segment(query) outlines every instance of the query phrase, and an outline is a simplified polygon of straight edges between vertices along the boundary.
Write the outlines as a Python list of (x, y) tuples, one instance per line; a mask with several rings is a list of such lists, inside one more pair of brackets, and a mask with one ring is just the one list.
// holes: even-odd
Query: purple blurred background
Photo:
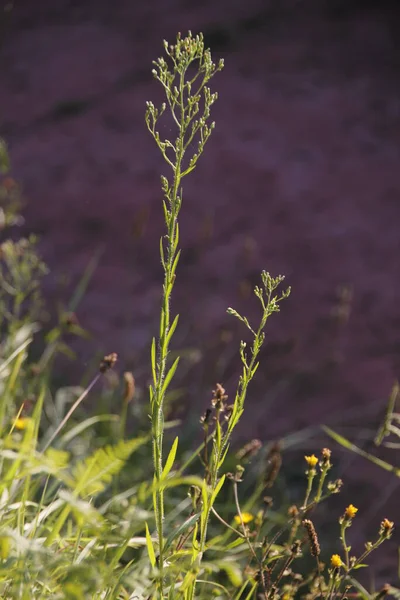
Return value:
[[(157, 323), (161, 275), (157, 244), (163, 230), (159, 176), (165, 167), (144, 125), (145, 100), (161, 101), (160, 91), (151, 75), (151, 61), (162, 54), (162, 39), (173, 40), (178, 31), (203, 31), (215, 58), (224, 57), (226, 66), (213, 82), (220, 95), (214, 111), (217, 127), (195, 172), (186, 180), (181, 222), (183, 253), (176, 286), (175, 309), (183, 312), (176, 345), (188, 349), (185, 385), (194, 416), (202, 412), (215, 381), (220, 379), (233, 394), (238, 342), (244, 331), (224, 312), (229, 305), (256, 317), (257, 307), (250, 294), (262, 268), (285, 275), (293, 293), (270, 323), (269, 340), (242, 431), (243, 436), (276, 437), (322, 421), (337, 426), (351, 422), (376, 425), (400, 366), (400, 45), (399, 41), (400, 11), (395, 2), (290, 1), (244, 0), (219, 1), (47, 0), (19, 0), (3, 21), (0, 79), (0, 134), (8, 140), (15, 178), (22, 182), (28, 204), (25, 214), (28, 228), (41, 235), (41, 250), (52, 271), (46, 282), (48, 295), (57, 299), (59, 279), (65, 273), (75, 285), (91, 257), (101, 248), (104, 253), (77, 316), (94, 336), (78, 348), (84, 364), (98, 347), (119, 352), (122, 364), (140, 375)], [(367, 465), (359, 464), (360, 482), (365, 481)]]

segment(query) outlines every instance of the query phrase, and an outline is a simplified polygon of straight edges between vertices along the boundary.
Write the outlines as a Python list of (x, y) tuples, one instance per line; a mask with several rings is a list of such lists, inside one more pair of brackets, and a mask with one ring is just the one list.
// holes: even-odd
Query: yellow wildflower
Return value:
[(344, 565), (339, 555), (337, 554), (335, 554), (331, 556), (331, 566), (334, 568), (339, 568)]
[(15, 429), (22, 430), (28, 429), (26, 428), (28, 427), (31, 420), (31, 419), (27, 417), (20, 417), (15, 420), (14, 425)]
[[(250, 522), (254, 519), (254, 517), (251, 513), (245, 512), (242, 514), (243, 523), (246, 524)], [(242, 523), (241, 519), (239, 515), (235, 515), (234, 519), (236, 523), (236, 524), (240, 525)]]
[(357, 508), (352, 504), (351, 504), (346, 508), (345, 513), (345, 515), (346, 517), (351, 519), (355, 517), (356, 513), (358, 512), (358, 508)]
[(313, 454), (313, 455), (304, 457), (308, 465), (312, 468), (313, 468), (317, 465), (318, 461), (318, 458)]

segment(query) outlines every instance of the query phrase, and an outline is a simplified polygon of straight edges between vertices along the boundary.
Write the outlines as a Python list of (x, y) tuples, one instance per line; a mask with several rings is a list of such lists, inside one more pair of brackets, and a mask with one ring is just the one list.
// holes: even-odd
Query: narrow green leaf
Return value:
[(258, 361), (255, 366), (251, 372), (251, 376), (252, 378), (255, 374), (258, 368), (260, 363)]
[(202, 496), (203, 504), (203, 514), (207, 511), (208, 507), (208, 500), (207, 487), (204, 481), (201, 487)]
[(151, 352), (151, 363), (153, 380), (155, 387), (156, 385), (156, 341), (154, 337), (153, 337), (152, 341)]
[(150, 405), (154, 404), (153, 403), (154, 397), (154, 389), (152, 385), (150, 385), (149, 388), (150, 401)]
[[(165, 333), (165, 313), (164, 308), (161, 309), (160, 320), (160, 328), (159, 333), (160, 341), (162, 341)], [(164, 294), (165, 296), (165, 291)]]
[(177, 357), (167, 374), (164, 381), (161, 394), (163, 395), (165, 394), (172, 379), (176, 371), (179, 361), (180, 357)]
[(165, 270), (165, 261), (163, 245), (163, 237), (161, 237), (160, 240), (160, 256), (162, 265)]
[(163, 204), (164, 214), (165, 222), (168, 226), (169, 218), (169, 211), (166, 203), (164, 199)]
[(220, 469), (223, 465), (225, 461), (227, 454), (229, 450), (229, 445), (228, 445), (224, 452), (222, 457), (219, 463), (218, 464), (218, 469)]
[(172, 467), (175, 460), (177, 450), (178, 446), (178, 437), (176, 437), (173, 443), (166, 462), (161, 476), (161, 479), (166, 479)]
[(176, 315), (176, 316), (171, 326), (167, 336), (166, 341), (167, 346), (168, 346), (174, 333), (178, 323), (179, 319), (179, 315)]
[(200, 513), (197, 513), (191, 516), (180, 525), (177, 529), (170, 533), (165, 543), (164, 548), (164, 552), (171, 546), (172, 542), (193, 527), (200, 517)]
[(35, 424), (34, 429), (34, 438), (37, 443), (39, 433), (39, 429), (41, 418), (43, 406), (46, 390), (45, 386), (43, 384), (40, 391), (39, 396), (36, 401), (35, 408), (32, 417)]
[(222, 433), (221, 430), (221, 426), (218, 420), (217, 420), (216, 424), (215, 435), (216, 436), (215, 439), (217, 448), (220, 448), (221, 446), (221, 437)]
[(146, 521), (145, 528), (146, 526), (146, 543), (150, 562), (153, 568), (155, 567), (156, 563), (156, 558), (153, 543), (150, 534), (148, 526)]
[(247, 544), (245, 543), (247, 542), (243, 539), (245, 538), (238, 538), (226, 546), (225, 550), (231, 550), (241, 545)]
[(176, 255), (171, 269), (171, 275), (173, 276), (175, 273), (179, 260), (181, 254), (181, 250), (179, 250)]
[(190, 476), (178, 477), (172, 476), (166, 480), (159, 483), (158, 485), (156, 481), (154, 483), (156, 489), (160, 488), (165, 489), (169, 488), (178, 487), (182, 485), (189, 485), (187, 486), (195, 485), (199, 487), (202, 487), (204, 483), (200, 477), (193, 475), (188, 475)]
[(245, 598), (244, 600), (251, 600), (251, 598), (253, 598), (254, 593), (258, 585), (258, 581), (254, 582), (248, 594)]
[(361, 449), (351, 442), (339, 434), (335, 432), (327, 426), (322, 426), (323, 430), (338, 443), (342, 446), (351, 451), (365, 458), (376, 465), (385, 470), (393, 473), (400, 478), (400, 469), (383, 460), (376, 457)]
[(225, 481), (225, 473), (220, 479), (211, 497), (210, 504), (212, 507), (214, 503)]

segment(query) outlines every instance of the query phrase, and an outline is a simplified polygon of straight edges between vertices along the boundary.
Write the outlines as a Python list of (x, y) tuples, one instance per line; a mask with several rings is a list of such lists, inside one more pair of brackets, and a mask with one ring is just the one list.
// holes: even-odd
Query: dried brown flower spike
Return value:
[(128, 403), (132, 401), (134, 397), (135, 391), (135, 380), (132, 373), (130, 372), (125, 372), (123, 376), (124, 380), (124, 395), (123, 399), (125, 403)]
[(105, 373), (110, 369), (112, 369), (115, 365), (119, 356), (115, 352), (108, 355), (104, 356), (103, 360), (101, 361), (99, 369), (100, 373), (104, 374)]
[(312, 556), (317, 557), (321, 552), (317, 534), (314, 525), (312, 521), (308, 519), (304, 519), (302, 523), (307, 532), (308, 537), (310, 546), (310, 551)]

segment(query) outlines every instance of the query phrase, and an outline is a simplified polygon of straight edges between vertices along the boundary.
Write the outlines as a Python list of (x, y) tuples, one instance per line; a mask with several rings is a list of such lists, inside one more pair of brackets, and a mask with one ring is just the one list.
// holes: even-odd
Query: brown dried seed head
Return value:
[(265, 504), (266, 508), (267, 509), (272, 508), (273, 504), (273, 498), (269, 496), (264, 496), (263, 499), (263, 503)]
[(221, 384), (217, 383), (216, 385), (216, 389), (212, 391), (212, 398), (211, 403), (213, 407), (220, 411), (224, 410), (228, 396), (225, 389), (223, 388)]
[(118, 355), (114, 352), (104, 357), (100, 364), (99, 371), (104, 374), (105, 373), (110, 369), (114, 367), (117, 361), (118, 357)]
[(132, 373), (130, 372), (125, 372), (123, 376), (124, 378), (124, 394), (123, 401), (127, 403), (131, 402), (133, 400), (135, 392), (135, 380)]
[(270, 488), (272, 487), (279, 473), (282, 463), (282, 457), (280, 452), (281, 446), (281, 442), (275, 442), (268, 453), (267, 458), (267, 466), (265, 478), (265, 487)]
[(227, 398), (226, 393), (226, 391), (221, 384), (217, 383), (216, 385), (216, 389), (214, 390), (213, 391), (213, 397), (218, 400), (223, 400)]
[(327, 448), (323, 448), (321, 453), (323, 458), (326, 459), (330, 459), (331, 455), (331, 450)]
[(306, 530), (309, 539), (311, 555), (315, 557), (319, 556), (320, 552), (320, 547), (316, 531), (313, 523), (310, 519), (306, 519), (302, 521), (302, 523)]
[(262, 447), (262, 442), (258, 439), (254, 439), (249, 442), (241, 449), (236, 453), (236, 457), (238, 460), (249, 459), (256, 455)]

